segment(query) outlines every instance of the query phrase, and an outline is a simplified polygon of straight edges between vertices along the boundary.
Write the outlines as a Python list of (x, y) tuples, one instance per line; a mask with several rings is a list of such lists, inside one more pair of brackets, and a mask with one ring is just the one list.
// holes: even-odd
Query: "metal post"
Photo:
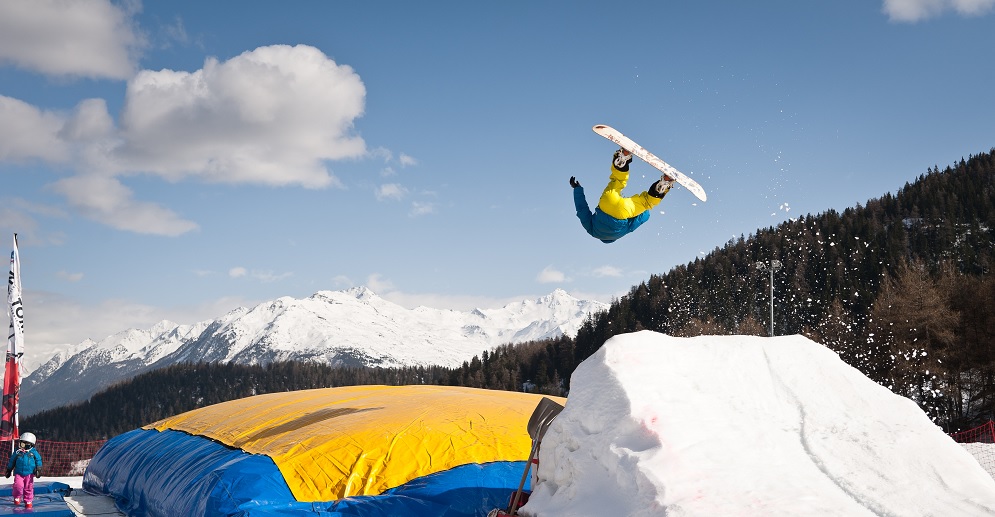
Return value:
[(780, 269), (782, 265), (780, 261), (771, 259), (769, 267), (766, 262), (756, 262), (756, 266), (760, 271), (769, 270), (770, 274), (770, 336), (774, 337), (774, 272)]

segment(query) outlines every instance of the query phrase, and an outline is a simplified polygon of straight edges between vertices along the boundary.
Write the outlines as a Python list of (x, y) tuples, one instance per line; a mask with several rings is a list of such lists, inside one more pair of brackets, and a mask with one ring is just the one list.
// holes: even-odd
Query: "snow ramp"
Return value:
[(566, 409), (553, 421), (541, 444), (536, 487), (522, 513), (531, 516), (765, 516), (995, 516), (995, 483), (970, 454), (933, 424), (916, 404), (879, 385), (843, 362), (833, 351), (801, 336), (768, 338), (741, 336), (678, 338), (647, 331), (613, 337), (573, 372)]
[(541, 396), (521, 393), (441, 386), (353, 386), (261, 395), (210, 406), (169, 418), (110, 439), (91, 461), (83, 478), (84, 489), (113, 496), (121, 510), (130, 515), (295, 516), (482, 516), (492, 508), (506, 504), (509, 492), (516, 490), (532, 445), (526, 425)]

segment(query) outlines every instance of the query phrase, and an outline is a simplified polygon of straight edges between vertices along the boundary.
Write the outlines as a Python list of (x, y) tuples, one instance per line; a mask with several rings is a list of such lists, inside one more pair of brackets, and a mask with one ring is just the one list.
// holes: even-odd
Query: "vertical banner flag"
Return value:
[(11, 255), (8, 288), (8, 313), (10, 320), (10, 327), (3, 382), (2, 406), (0, 404), (0, 440), (14, 440), (18, 438), (18, 397), (20, 385), (20, 363), (24, 345), (23, 338), (24, 319), (21, 291), (20, 266), (17, 245), (17, 235), (14, 233), (14, 245)]

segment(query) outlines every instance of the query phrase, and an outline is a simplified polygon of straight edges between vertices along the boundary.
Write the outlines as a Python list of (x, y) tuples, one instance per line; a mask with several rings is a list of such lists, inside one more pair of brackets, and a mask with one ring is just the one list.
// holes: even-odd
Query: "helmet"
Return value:
[(25, 442), (35, 445), (36, 443), (36, 439), (35, 435), (29, 432), (21, 433), (19, 440)]

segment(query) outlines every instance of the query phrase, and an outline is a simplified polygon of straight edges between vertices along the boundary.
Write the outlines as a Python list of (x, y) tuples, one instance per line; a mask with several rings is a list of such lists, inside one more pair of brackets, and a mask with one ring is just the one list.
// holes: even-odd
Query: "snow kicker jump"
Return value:
[(605, 125), (595, 125), (592, 129), (596, 133), (620, 146), (673, 179), (686, 188), (701, 201), (707, 201), (707, 196), (703, 188), (691, 178), (676, 169), (612, 127)]

